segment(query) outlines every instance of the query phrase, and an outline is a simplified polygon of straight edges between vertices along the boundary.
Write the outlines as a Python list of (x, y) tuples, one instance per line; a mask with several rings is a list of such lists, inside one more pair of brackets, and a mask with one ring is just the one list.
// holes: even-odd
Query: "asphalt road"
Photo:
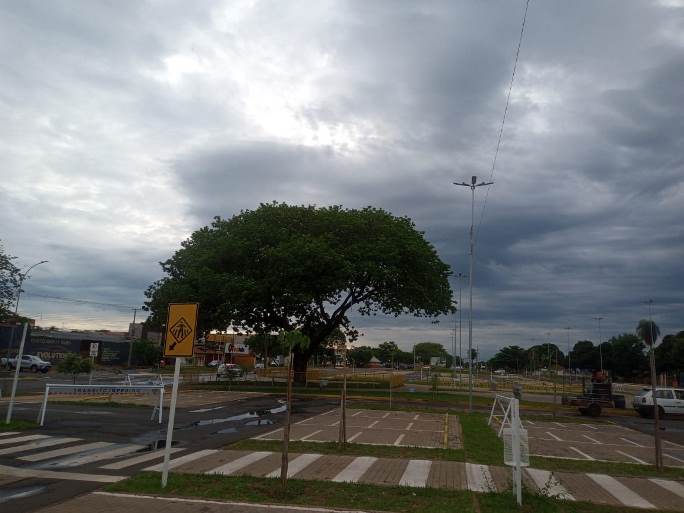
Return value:
[[(216, 395), (211, 396), (213, 403), (177, 409), (174, 436), (174, 447), (191, 452), (206, 449), (216, 449), (235, 441), (273, 430), (282, 424), (285, 416), (282, 400), (271, 396), (254, 396), (232, 401), (231, 394), (227, 392), (225, 401), (216, 401)], [(26, 431), (14, 436), (46, 435), (54, 439), (64, 437), (79, 438), (78, 444), (111, 443), (109, 447), (142, 446), (126, 458), (153, 449), (156, 444), (163, 446), (166, 435), (166, 419), (162, 425), (150, 420), (150, 407), (111, 407), (77, 404), (52, 404), (49, 408), (49, 420), (44, 428)], [(0, 509), (4, 510), (7, 503), (13, 513), (30, 512), (103, 487), (105, 483), (68, 479), (47, 479), (43, 477), (9, 477), (0, 473)], [(0, 452), (0, 465), (25, 469), (29, 472), (46, 470), (102, 476), (129, 476), (160, 460), (149, 462), (118, 470), (104, 470), (102, 461), (79, 464), (70, 456), (34, 462), (20, 460), (28, 453), (4, 454)], [(330, 400), (296, 400), (292, 414), (310, 416), (335, 406)], [(14, 419), (36, 420), (40, 404), (23, 402), (19, 399), (14, 410)], [(54, 447), (45, 447), (28, 452), (29, 456), (54, 449)], [(8, 406), (4, 402), (0, 407), (0, 415), (3, 420)], [(2, 444), (0, 436), (0, 449), (11, 446)]]

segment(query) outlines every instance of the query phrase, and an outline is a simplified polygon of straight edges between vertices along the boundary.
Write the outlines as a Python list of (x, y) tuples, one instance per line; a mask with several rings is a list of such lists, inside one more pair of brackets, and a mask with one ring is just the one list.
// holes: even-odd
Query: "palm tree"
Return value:
[(638, 324), (636, 330), (637, 335), (642, 339), (647, 346), (651, 347), (658, 339), (660, 335), (660, 330), (654, 321), (645, 319), (641, 319)]
[(655, 348), (655, 343), (660, 335), (659, 327), (649, 318), (648, 320), (644, 319), (640, 320), (636, 329), (637, 334), (649, 348), (649, 354), (651, 377), (651, 381), (653, 408), (655, 448), (655, 462), (657, 470), (662, 470), (662, 451), (661, 447), (659, 419), (661, 410), (657, 403), (656, 385)]

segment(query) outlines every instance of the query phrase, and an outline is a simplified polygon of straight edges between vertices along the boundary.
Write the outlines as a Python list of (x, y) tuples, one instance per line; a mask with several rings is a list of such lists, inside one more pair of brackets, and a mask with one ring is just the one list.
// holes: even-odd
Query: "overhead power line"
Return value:
[(103, 306), (122, 309), (129, 310), (139, 310), (142, 308), (139, 306), (134, 306), (102, 302), (80, 299), (71, 298), (38, 294), (37, 293), (25, 292), (29, 296), (57, 301), (77, 304), (92, 305)]
[[(493, 182), (498, 156), (502, 142), (505, 124), (510, 101), (510, 98), (516, 74), (520, 51), (525, 29), (526, 21), (530, 0), (526, 0), (519, 38), (515, 56), (514, 64), (507, 94), (504, 112), (501, 123), (496, 146), (489, 177), (488, 182)], [(483, 220), (491, 184), (487, 187), (475, 235), (476, 240), (479, 233), (480, 226)]]

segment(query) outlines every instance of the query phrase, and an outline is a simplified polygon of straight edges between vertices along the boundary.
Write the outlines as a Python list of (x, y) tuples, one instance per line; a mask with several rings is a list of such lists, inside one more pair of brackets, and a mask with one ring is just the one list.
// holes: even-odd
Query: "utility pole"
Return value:
[[(566, 393), (565, 388), (566, 379), (565, 374), (570, 372), (571, 367), (570, 346), (570, 333), (571, 327), (565, 327), (564, 329), (566, 330), (567, 334), (567, 359), (568, 363), (566, 371), (564, 372), (563, 387), (563, 394), (565, 397)], [(571, 384), (571, 379), (569, 384), (570, 386)]]
[(473, 288), (474, 266), (474, 210), (475, 188), (483, 186), (489, 186), (495, 182), (483, 182), (477, 183), (477, 176), (472, 176), (470, 184), (463, 182), (454, 182), (454, 185), (468, 187), (471, 189), (471, 223), (469, 235), (470, 248), (469, 291), (469, 336), (468, 345), (469, 367), (469, 391), (468, 412), (471, 413), (473, 404), (473, 385), (472, 362), (472, 324), (473, 302)]
[(605, 318), (601, 316), (595, 316), (597, 317), (593, 317), (593, 319), (598, 321), (599, 343), (600, 366), (600, 368), (602, 376), (603, 376), (604, 367), (603, 366), (602, 349), (601, 345), (602, 345), (601, 321)]
[[(461, 279), (466, 277), (469, 275), (459, 272), (457, 275), (457, 279), (459, 290), (459, 300), (458, 298), (459, 309), (459, 366), (463, 369), (462, 343), (462, 290)], [(459, 384), (461, 381), (461, 373), (459, 373)]]
[(456, 346), (457, 330), (456, 332), (457, 325), (456, 310), (460, 312), (461, 307), (460, 303), (456, 303), (456, 309), (454, 313), (454, 326), (452, 342), (452, 385), (455, 386), (456, 372)]

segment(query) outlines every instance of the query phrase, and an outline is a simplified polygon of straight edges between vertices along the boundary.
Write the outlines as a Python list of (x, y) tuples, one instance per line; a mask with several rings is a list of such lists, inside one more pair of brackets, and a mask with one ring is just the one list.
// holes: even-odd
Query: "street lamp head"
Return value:
[(475, 185), (477, 180), (477, 176), (472, 176), (471, 179), (471, 184), (474, 185)]

